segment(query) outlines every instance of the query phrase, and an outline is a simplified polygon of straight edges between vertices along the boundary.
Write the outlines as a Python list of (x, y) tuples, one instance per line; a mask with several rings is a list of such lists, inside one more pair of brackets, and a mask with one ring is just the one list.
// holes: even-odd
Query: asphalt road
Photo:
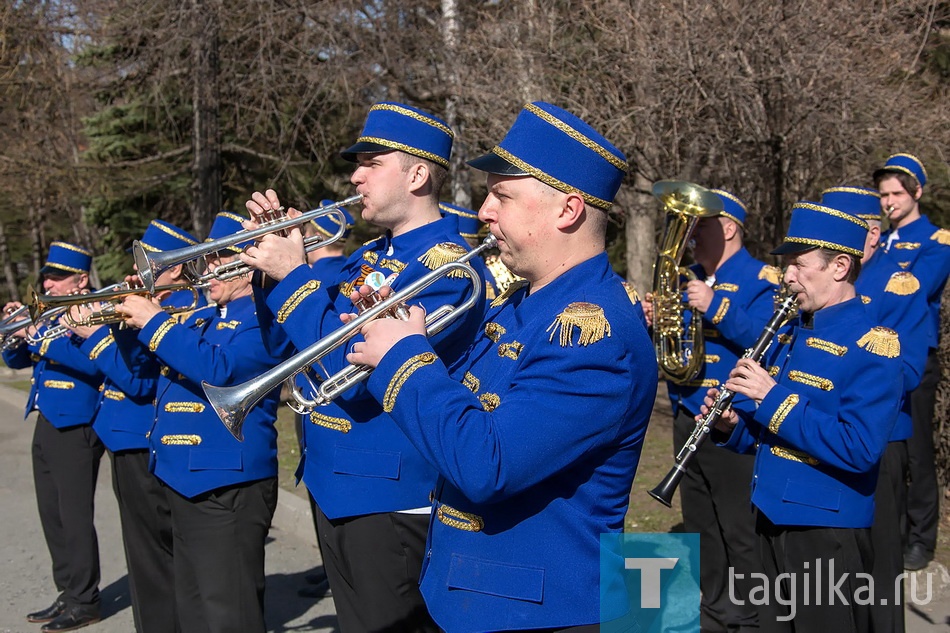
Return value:
[[(34, 498), (30, 453), (33, 418), (24, 421), (21, 417), (27, 393), (0, 384), (0, 545), (0, 633), (39, 633), (40, 625), (26, 623), (25, 614), (49, 606), (56, 596), (51, 577), (51, 564), (41, 531)], [(297, 590), (305, 584), (304, 576), (320, 565), (319, 554), (313, 540), (308, 507), (305, 500), (283, 491), (266, 548), (266, 616), (269, 631), (302, 633), (335, 631), (336, 621), (331, 598), (315, 600), (298, 597)], [(102, 579), (100, 585), (103, 621), (83, 629), (91, 633), (130, 633), (134, 630), (117, 508), (112, 490), (109, 459), (102, 459), (96, 497), (96, 525), (99, 538)]]

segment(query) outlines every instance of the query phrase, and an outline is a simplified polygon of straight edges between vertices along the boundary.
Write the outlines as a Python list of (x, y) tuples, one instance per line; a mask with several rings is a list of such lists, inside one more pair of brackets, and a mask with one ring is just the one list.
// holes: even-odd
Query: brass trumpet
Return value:
[[(124, 322), (124, 315), (116, 311), (116, 307), (128, 296), (137, 295), (149, 298), (164, 292), (189, 291), (192, 293), (192, 303), (186, 306), (166, 306), (162, 309), (170, 315), (195, 310), (199, 300), (199, 288), (191, 284), (175, 284), (155, 287), (152, 292), (143, 287), (132, 287), (126, 282), (121, 282), (92, 293), (60, 296), (40, 295), (34, 289), (30, 289), (31, 297), (28, 304), (34, 323), (55, 320), (62, 316), (68, 327), (86, 327)], [(89, 313), (84, 316), (74, 317), (69, 309), (79, 306), (88, 306)], [(65, 327), (47, 323), (50, 329), (58, 327)]]
[(426, 330), (428, 337), (437, 334), (480, 300), (482, 283), (476, 272), (467, 262), (496, 245), (496, 238), (490, 233), (480, 245), (457, 260), (440, 266), (398, 292), (371, 306), (354, 319), (258, 377), (234, 386), (221, 387), (202, 382), (206, 397), (224, 424), (236, 439), (243, 441), (243, 426), (246, 415), (263, 397), (286, 381), (291, 383), (292, 395), (298, 406), (295, 411), (305, 413), (327, 404), (344, 392), (369, 377), (374, 369), (368, 366), (350, 365), (323, 381), (319, 386), (310, 381), (311, 388), (315, 395), (312, 399), (305, 398), (292, 382), (297, 374), (306, 372), (328, 354), (344, 345), (357, 334), (366, 323), (382, 316), (399, 315), (405, 308), (405, 303), (445, 276), (462, 274), (472, 283), (472, 294), (460, 306), (444, 305), (426, 316)]
[[(231, 247), (242, 242), (253, 240), (268, 234), (285, 232), (323, 216), (334, 216), (338, 225), (336, 233), (329, 238), (322, 239), (318, 236), (306, 237), (303, 242), (307, 253), (329, 245), (342, 238), (346, 229), (346, 220), (340, 208), (359, 203), (363, 196), (359, 194), (331, 205), (308, 211), (295, 218), (283, 217), (276, 220), (268, 219), (257, 229), (240, 231), (234, 234), (204, 243), (163, 252), (148, 252), (137, 239), (132, 246), (134, 259), (140, 278), (148, 291), (153, 290), (157, 277), (164, 271), (178, 264), (192, 263), (206, 256)], [(254, 271), (240, 260), (234, 260), (202, 275), (191, 269), (187, 274), (194, 284), (203, 284), (215, 279), (221, 281), (246, 275)]]
[(19, 318), (28, 311), (28, 305), (22, 305), (17, 308), (9, 311), (0, 323), (0, 350), (5, 351), (14, 349), (25, 342), (24, 337), (15, 337), (11, 335), (22, 328), (31, 323), (29, 317)]

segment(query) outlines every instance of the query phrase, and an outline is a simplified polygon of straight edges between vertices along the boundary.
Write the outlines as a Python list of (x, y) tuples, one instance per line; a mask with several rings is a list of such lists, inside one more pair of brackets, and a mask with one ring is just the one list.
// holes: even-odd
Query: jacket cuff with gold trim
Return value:
[(787, 401), (793, 393), (787, 386), (780, 384), (775, 384), (755, 411), (754, 418), (764, 428), (777, 435), (782, 436), (781, 428), (784, 423), (794, 417), (798, 418), (795, 405), (790, 407)]
[(154, 352), (158, 349), (162, 341), (169, 330), (178, 325), (177, 321), (164, 312), (160, 312), (152, 317), (139, 332), (138, 337), (139, 341), (151, 351)]
[(705, 319), (710, 323), (717, 325), (721, 322), (730, 308), (730, 302), (724, 293), (713, 291), (713, 297), (707, 310), (703, 315)]
[(103, 349), (114, 342), (114, 339), (109, 342), (105, 342), (105, 339), (109, 338), (112, 333), (110, 327), (101, 327), (94, 332), (88, 338), (84, 340), (80, 346), (81, 351), (94, 360)]
[(426, 381), (420, 379), (432, 365), (441, 365), (426, 337), (419, 335), (412, 335), (401, 340), (388, 351), (370, 377), (367, 387), (373, 396), (390, 412), (399, 400), (400, 394), (418, 390), (424, 390)]
[(306, 265), (300, 265), (292, 271), (267, 294), (266, 301), (267, 307), (272, 314), (276, 324), (283, 328), (297, 342), (299, 336), (306, 340), (313, 335), (316, 320), (314, 316), (323, 312), (331, 301), (326, 291), (327, 284), (314, 278), (312, 269)]

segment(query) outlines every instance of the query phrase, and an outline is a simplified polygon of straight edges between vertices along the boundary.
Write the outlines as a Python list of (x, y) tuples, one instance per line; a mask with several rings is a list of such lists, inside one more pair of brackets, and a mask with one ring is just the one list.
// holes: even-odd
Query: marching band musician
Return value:
[[(914, 274), (903, 269), (888, 254), (879, 249), (882, 218), (879, 193), (875, 190), (858, 187), (841, 186), (822, 191), (821, 205), (852, 214), (868, 223), (869, 228), (861, 261), (861, 270), (854, 287), (874, 321), (897, 332), (900, 339), (904, 395), (901, 408), (882, 459), (875, 496), (875, 518), (871, 530), (872, 547), (875, 553), (872, 573), (877, 587), (893, 587), (903, 568), (903, 545), (901, 535), (901, 515), (905, 507), (907, 467), (906, 441), (912, 431), (909, 394), (919, 383), (926, 361), (929, 342), (933, 337), (931, 320), (924, 291)], [(890, 600), (885, 604), (875, 604), (870, 611), (875, 633), (904, 632), (904, 612), (901, 602)]]
[[(343, 632), (385, 630), (436, 631), (418, 587), (430, 506), (428, 498), (437, 473), (363, 387), (357, 387), (309, 415), (300, 472), (318, 507), (319, 537), (340, 627)], [(317, 279), (304, 261), (299, 231), (291, 231), (289, 237), (267, 234), (241, 258), (279, 283), (266, 290), (269, 310), (297, 349), (303, 349), (341, 327), (339, 315), (351, 312), (350, 292), (370, 280), (381, 286), (386, 278), (396, 290), (468, 252), (454, 219), (439, 216), (439, 194), (447, 172), (454, 133), (443, 121), (428, 113), (403, 104), (384, 102), (372, 106), (358, 142), (342, 153), (343, 158), (358, 164), (350, 180), (363, 197), (363, 219), (387, 230), (385, 235), (364, 245), (349, 257), (340, 276), (332, 283)], [(477, 305), (434, 338), (434, 344), (447, 359), (457, 358), (474, 336), (485, 307), (483, 295)], [(442, 305), (459, 305), (472, 293), (470, 281), (449, 276), (435, 282), (416, 299), (433, 310)], [(280, 206), (275, 192), (255, 193), (247, 206), (253, 217)], [(328, 372), (343, 368), (345, 349), (323, 360)], [(477, 273), (484, 279), (482, 267), (475, 261)]]
[[(160, 364), (157, 358), (138, 342), (136, 330), (115, 324), (110, 327), (100, 325), (71, 327), (72, 332), (85, 339), (81, 349), (105, 376), (93, 427), (111, 456), (113, 485), (118, 505), (129, 580), (133, 617), (137, 633), (175, 633), (180, 630), (175, 605), (172, 530), (169, 505), (162, 484), (149, 470), (148, 432), (154, 421), (154, 401), (159, 376)], [(146, 251), (161, 252), (198, 244), (197, 238), (172, 224), (156, 219), (150, 223), (140, 241)], [(177, 290), (159, 299), (162, 307), (202, 307), (206, 302), (203, 294)], [(184, 284), (183, 265), (177, 265), (161, 273), (156, 280), (157, 285)]]
[(891, 226), (881, 237), (884, 251), (896, 259), (900, 267), (913, 273), (920, 282), (928, 300), (933, 332), (925, 370), (919, 386), (911, 396), (913, 432), (907, 441), (909, 480), (907, 500), (904, 568), (912, 571), (922, 569), (933, 557), (937, 536), (939, 497), (933, 443), (933, 415), (937, 383), (940, 379), (941, 369), (936, 351), (940, 326), (940, 302), (950, 269), (950, 231), (935, 226), (920, 210), (919, 203), (927, 178), (923, 164), (915, 155), (901, 153), (890, 156), (883, 167), (873, 172), (874, 183), (881, 195), (880, 205)]
[[(52, 561), (53, 580), (59, 595), (49, 607), (26, 615), (29, 622), (44, 623), (43, 631), (68, 631), (100, 621), (99, 581), (100, 577), (98, 542), (94, 526), (94, 496), (100, 460), (105, 448), (91, 426), (96, 407), (102, 377), (95, 365), (81, 349), (82, 339), (68, 334), (3, 351), (3, 359), (9, 367), (19, 369), (33, 366), (33, 375), (25, 413), (38, 411), (32, 446), (34, 479), (41, 524)], [(63, 242), (52, 242), (41, 274), (43, 289), (50, 295), (61, 296), (88, 291), (92, 254), (82, 248)], [(42, 336), (45, 329), (42, 325), (37, 335)], [(19, 307), (15, 301), (5, 307)]]
[(421, 588), (438, 626), (449, 631), (574, 628), (595, 631), (600, 621), (600, 533), (622, 531), (629, 495), (657, 386), (657, 364), (639, 309), (633, 310), (620, 278), (612, 271), (604, 249), (607, 214), (627, 168), (624, 155), (577, 116), (544, 102), (527, 104), (501, 143), (469, 165), (488, 173), (488, 195), (478, 214), (497, 238), (504, 263), (525, 280), (494, 300), (477, 337), (460, 361), (441, 357), (424, 334), (424, 310), (413, 305), (409, 321), (378, 319), (364, 327), (365, 341), (355, 344), (349, 361), (376, 366), (367, 387), (419, 451), (439, 470), (440, 478), (432, 493), (434, 505)]
[[(705, 362), (696, 378), (683, 384), (667, 382), (674, 416), (674, 447), (683, 446), (692, 433), (707, 390), (722, 384), (746, 348), (751, 347), (773, 312), (781, 270), (753, 258), (743, 246), (746, 205), (737, 197), (728, 191), (712, 190), (722, 201), (724, 210), (717, 215), (699, 219), (693, 233), (694, 278), (686, 284), (689, 305), (702, 312), (706, 351)], [(762, 572), (748, 487), (736, 487), (736, 481), (751, 481), (754, 458), (750, 455), (743, 456), (706, 442), (696, 455), (680, 486), (685, 532), (699, 532), (701, 551), (701, 629), (705, 632), (755, 629), (758, 621), (756, 609), (748, 602), (751, 574)], [(743, 575), (735, 580), (735, 593), (742, 601), (730, 599), (730, 568)], [(652, 303), (649, 293), (643, 303), (648, 322), (652, 321)]]
[[(207, 402), (200, 386), (202, 381), (223, 385), (242, 382), (262, 373), (280, 361), (265, 350), (255, 312), (250, 282), (246, 277), (210, 281), (209, 297), (216, 305), (197, 310), (183, 322), (163, 311), (157, 301), (131, 295), (117, 308), (138, 331), (138, 340), (161, 361), (153, 425), (148, 435), (152, 472), (162, 481), (171, 515), (176, 606), (182, 632), (266, 631), (263, 609), (264, 573), (264, 544), (277, 503), (276, 412), (279, 394), (271, 392), (248, 415), (243, 431), (247, 441), (241, 444), (230, 433)], [(224, 237), (241, 230), (242, 217), (223, 211), (216, 216), (208, 240)], [(235, 259), (243, 244), (206, 257), (210, 271)]]
[[(769, 584), (769, 599), (760, 608), (760, 628), (767, 631), (813, 631), (826, 629), (856, 633), (870, 630), (868, 607), (860, 598), (874, 556), (869, 533), (874, 515), (874, 494), (880, 460), (897, 417), (902, 393), (900, 349), (897, 332), (875, 324), (855, 290), (868, 224), (850, 214), (817, 204), (804, 202), (794, 205), (787, 236), (773, 254), (781, 254), (786, 268), (784, 277), (802, 312), (782, 329), (763, 366), (748, 359), (739, 360), (724, 386), (740, 396), (716, 424), (727, 447), (740, 452), (754, 452), (756, 457), (751, 486), (763, 563)], [(717, 391), (711, 389), (701, 413), (705, 414)], [(891, 586), (877, 594), (893, 599)]]

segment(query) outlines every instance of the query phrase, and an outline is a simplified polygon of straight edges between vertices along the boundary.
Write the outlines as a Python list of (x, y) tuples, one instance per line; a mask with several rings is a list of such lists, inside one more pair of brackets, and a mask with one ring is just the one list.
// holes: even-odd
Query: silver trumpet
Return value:
[(30, 324), (30, 320), (28, 316), (24, 316), (29, 308), (27, 305), (22, 305), (17, 308), (9, 311), (0, 323), (0, 350), (5, 351), (15, 349), (25, 342), (25, 338), (12, 336), (13, 333)]
[[(206, 397), (224, 424), (236, 439), (243, 441), (243, 426), (246, 415), (263, 397), (286, 381), (290, 381), (291, 392), (297, 406), (291, 407), (299, 413), (305, 414), (320, 406), (328, 404), (342, 393), (366, 379), (373, 371), (372, 366), (350, 365), (317, 385), (304, 373), (328, 354), (344, 345), (361, 330), (366, 323), (380, 317), (404, 317), (406, 303), (434, 283), (451, 274), (467, 276), (472, 285), (472, 294), (460, 306), (444, 305), (426, 316), (426, 333), (430, 337), (440, 332), (480, 300), (482, 283), (476, 272), (467, 262), (496, 245), (496, 238), (490, 233), (480, 245), (457, 260), (440, 266), (396, 293), (366, 309), (354, 319), (258, 377), (234, 386), (220, 387), (202, 383)], [(294, 376), (303, 372), (315, 396), (307, 399), (293, 383)]]
[[(308, 211), (295, 218), (266, 219), (258, 229), (244, 230), (228, 236), (195, 245), (163, 252), (148, 252), (137, 239), (133, 244), (133, 255), (140, 279), (147, 290), (153, 293), (157, 277), (164, 271), (176, 265), (194, 262), (206, 256), (231, 247), (242, 242), (253, 240), (268, 234), (288, 231), (323, 216), (334, 216), (338, 227), (337, 232), (329, 238), (314, 236), (305, 238), (304, 245), (307, 253), (334, 243), (343, 237), (346, 229), (346, 220), (341, 208), (359, 203), (364, 196), (357, 194), (337, 203)], [(196, 285), (202, 285), (213, 279), (221, 281), (246, 275), (254, 271), (240, 260), (234, 260), (202, 275), (192, 271), (188, 272), (189, 281)]]

